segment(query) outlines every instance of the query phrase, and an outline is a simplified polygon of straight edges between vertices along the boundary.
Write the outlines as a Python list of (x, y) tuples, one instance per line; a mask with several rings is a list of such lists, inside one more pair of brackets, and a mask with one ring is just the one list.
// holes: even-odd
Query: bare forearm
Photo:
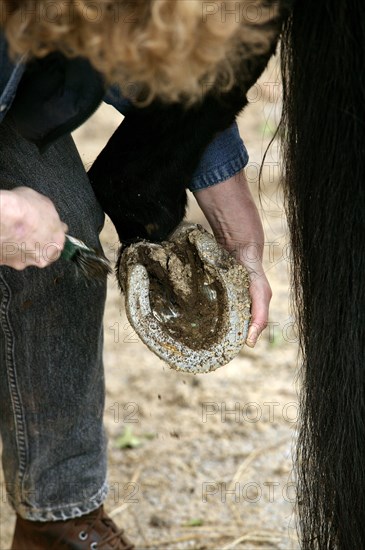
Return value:
[(268, 310), (271, 297), (271, 290), (262, 266), (262, 259), (264, 244), (264, 235), (260, 217), (248, 186), (245, 175), (242, 170), (240, 173), (221, 183), (204, 189), (195, 193), (195, 197), (211, 226), (218, 242), (235, 255), (236, 259), (244, 265), (250, 273), (251, 283), (250, 291), (252, 300), (252, 319), (247, 340), (247, 344), (253, 347), (261, 331), (266, 327), (268, 320)]
[(264, 236), (262, 226), (258, 212), (249, 188), (243, 171), (228, 180), (213, 186), (204, 189), (196, 193), (195, 197), (211, 226), (218, 241), (228, 249), (237, 253), (237, 259), (243, 259), (242, 256), (245, 247), (250, 246), (257, 249), (257, 256), (262, 259)]

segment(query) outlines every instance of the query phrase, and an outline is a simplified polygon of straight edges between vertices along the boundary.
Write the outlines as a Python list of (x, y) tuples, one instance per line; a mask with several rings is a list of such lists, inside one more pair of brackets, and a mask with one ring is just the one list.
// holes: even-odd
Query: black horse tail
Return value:
[(292, 242), (293, 262), (293, 278), (303, 364), (301, 371), (301, 418), (297, 458), (299, 527), (302, 549), (365, 550), (365, 225), (365, 2), (361, 0), (297, 0), (292, 15), (285, 25), (281, 48), (284, 95), (282, 126), (287, 210)]

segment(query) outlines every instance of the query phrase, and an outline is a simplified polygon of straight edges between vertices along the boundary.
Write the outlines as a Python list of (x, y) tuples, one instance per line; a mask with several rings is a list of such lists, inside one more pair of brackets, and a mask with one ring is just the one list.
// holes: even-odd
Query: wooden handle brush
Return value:
[(103, 280), (112, 270), (108, 259), (100, 255), (100, 253), (95, 250), (90, 248), (82, 241), (66, 234), (66, 239), (64, 247), (61, 254), (61, 258), (72, 261), (88, 279), (99, 280)]

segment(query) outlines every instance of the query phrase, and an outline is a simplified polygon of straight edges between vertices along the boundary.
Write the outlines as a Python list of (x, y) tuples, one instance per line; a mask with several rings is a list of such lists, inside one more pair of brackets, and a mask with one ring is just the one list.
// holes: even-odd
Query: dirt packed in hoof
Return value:
[[(278, 151), (275, 144), (269, 149), (262, 172), (261, 203), (258, 198), (258, 174), (261, 161), (278, 122), (280, 113), (278, 70), (274, 61), (249, 96), (250, 104), (239, 121), (240, 132), (250, 156), (246, 174), (264, 223), (265, 236), (264, 267), (273, 291), (268, 326), (254, 349), (245, 346), (233, 361), (211, 373), (194, 376), (171, 370), (142, 343), (128, 322), (122, 297), (115, 277), (110, 275), (104, 325), (104, 356), (106, 392), (104, 419), (108, 442), (108, 470), (109, 492), (105, 505), (107, 511), (139, 549), (193, 550), (297, 550), (299, 546), (296, 535), (294, 507), (295, 491), (293, 468), (298, 412), (296, 379), (298, 346), (295, 321), (290, 311), (288, 269), (291, 263), (287, 227), (282, 205)], [(122, 119), (114, 109), (105, 105), (74, 135), (85, 165), (89, 165)], [(0, 507), (0, 550), (9, 549), (15, 516), (7, 500), (4, 481), (2, 476)], [(105, 254), (114, 264), (119, 248), (118, 238), (111, 221), (107, 219), (100, 238)], [(190, 193), (188, 219), (210, 228)], [(189, 322), (195, 323), (199, 298), (193, 297)], [(156, 303), (154, 308), (162, 310), (165, 304)]]
[[(138, 262), (147, 269), (150, 284), (149, 298), (152, 311), (155, 318), (173, 338), (178, 340), (193, 349), (208, 349), (213, 346), (225, 320), (224, 313), (226, 306), (225, 294), (222, 283), (217, 274), (216, 270), (202, 261), (193, 243), (194, 239), (185, 237), (161, 243), (161, 245), (142, 243), (130, 250), (125, 260), (121, 264), (122, 268), (119, 273), (123, 281), (122, 285), (126, 290), (127, 286), (125, 273), (129, 266), (134, 265)], [(221, 260), (219, 267), (227, 272), (231, 266), (232, 259), (229, 257)], [(204, 230), (200, 228), (194, 229), (190, 235), (197, 236)]]

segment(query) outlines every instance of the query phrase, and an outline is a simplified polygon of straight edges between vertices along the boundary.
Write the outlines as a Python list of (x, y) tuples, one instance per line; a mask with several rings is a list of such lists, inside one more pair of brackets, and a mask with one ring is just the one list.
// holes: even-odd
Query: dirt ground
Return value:
[[(279, 185), (278, 149), (274, 143), (264, 164), (261, 211), (265, 228), (265, 266), (273, 291), (269, 326), (254, 350), (245, 347), (230, 364), (212, 373), (196, 376), (184, 375), (171, 370), (141, 343), (127, 322), (123, 301), (114, 278), (110, 276), (105, 320), (105, 348), (106, 394), (105, 422), (109, 438), (109, 472), (110, 492), (105, 506), (140, 549), (284, 549), (298, 549), (293, 508), (295, 492), (292, 469), (292, 457), (295, 440), (298, 408), (296, 387), (297, 343), (290, 312), (288, 274), (289, 260), (288, 235)], [(274, 62), (250, 93), (250, 104), (239, 120), (240, 131), (251, 156), (246, 172), (256, 198), (258, 187), (257, 173), (265, 150), (279, 119), (280, 106), (277, 68)], [(103, 106), (86, 124), (75, 132), (75, 138), (85, 164), (89, 165), (122, 118), (112, 107)], [(15, 516), (1, 493), (0, 550), (9, 548)], [(118, 244), (113, 225), (107, 219), (102, 235), (104, 250), (111, 259), (115, 257)], [(192, 195), (190, 199), (189, 220), (208, 226)]]

